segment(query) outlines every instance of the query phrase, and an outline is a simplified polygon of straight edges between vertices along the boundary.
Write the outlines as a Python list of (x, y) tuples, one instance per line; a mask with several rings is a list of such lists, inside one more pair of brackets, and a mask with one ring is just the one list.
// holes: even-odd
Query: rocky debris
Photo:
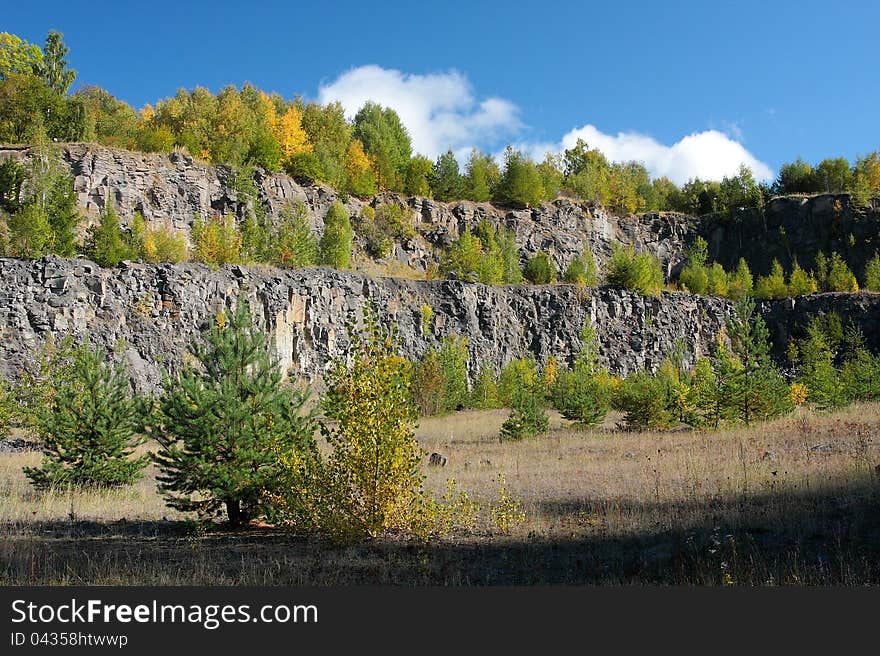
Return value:
[(430, 454), (429, 461), (429, 466), (440, 467), (445, 467), (448, 461), (448, 457), (439, 453), (435, 452)]

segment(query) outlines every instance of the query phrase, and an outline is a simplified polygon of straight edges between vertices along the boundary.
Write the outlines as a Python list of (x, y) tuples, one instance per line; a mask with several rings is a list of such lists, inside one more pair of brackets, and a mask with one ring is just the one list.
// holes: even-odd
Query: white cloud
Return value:
[(563, 136), (560, 146), (564, 149), (573, 147), (580, 137), (591, 147), (598, 148), (612, 161), (641, 161), (653, 177), (666, 176), (679, 185), (695, 177), (717, 180), (736, 174), (741, 163), (747, 165), (758, 180), (771, 180), (774, 176), (773, 172), (767, 165), (756, 158), (739, 142), (716, 130), (709, 130), (688, 135), (670, 146), (659, 143), (652, 137), (635, 132), (622, 132), (615, 135), (605, 134), (592, 125), (586, 125), (569, 132)]
[[(433, 158), (451, 148), (462, 161), (471, 148), (496, 149), (500, 140), (511, 137), (525, 127), (520, 121), (518, 107), (506, 99), (494, 97), (477, 100), (469, 80), (457, 71), (417, 75), (370, 65), (351, 69), (329, 83), (320, 85), (318, 96), (320, 103), (341, 102), (349, 119), (369, 100), (394, 109), (410, 133), (414, 151)], [(758, 180), (772, 180), (773, 171), (753, 155), (740, 143), (742, 136), (736, 125), (728, 126), (734, 138), (716, 130), (708, 130), (687, 135), (672, 145), (663, 145), (650, 136), (636, 132), (621, 132), (615, 135), (603, 133), (592, 124), (568, 131), (558, 143), (519, 143), (514, 145), (540, 160), (549, 152), (560, 152), (575, 145), (578, 138), (582, 138), (592, 147), (597, 148), (613, 161), (638, 161), (644, 164), (653, 177), (666, 176), (679, 185), (694, 177), (719, 180), (725, 176), (736, 174), (741, 163), (747, 165)]]
[(341, 102), (349, 119), (369, 100), (395, 109), (410, 134), (414, 151), (433, 158), (450, 148), (456, 151), (463, 151), (497, 137), (510, 134), (521, 128), (517, 107), (505, 99), (494, 97), (479, 100), (475, 98), (469, 81), (457, 71), (424, 75), (408, 74), (371, 65), (355, 68), (343, 74), (329, 84), (321, 85), (318, 95), (320, 103)]

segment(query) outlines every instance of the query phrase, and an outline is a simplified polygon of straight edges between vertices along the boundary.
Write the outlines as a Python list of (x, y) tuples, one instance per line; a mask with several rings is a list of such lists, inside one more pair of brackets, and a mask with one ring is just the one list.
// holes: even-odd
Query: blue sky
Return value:
[(811, 162), (830, 156), (854, 157), (880, 147), (880, 67), (877, 63), (876, 31), (880, 21), (880, 2), (629, 2), (437, 2), (258, 2), (251, 7), (234, 2), (157, 2), (146, 3), (95, 2), (14, 2), (4, 9), (1, 29), (41, 44), (48, 29), (62, 30), (81, 83), (99, 84), (136, 107), (173, 94), (180, 87), (206, 86), (213, 90), (247, 81), (289, 97), (342, 101), (350, 111), (367, 96), (399, 109), (418, 148), (431, 156), (451, 145), (459, 153), (475, 146), (497, 153), (510, 141), (536, 154), (566, 146), (581, 135), (614, 158), (642, 158), (653, 172), (683, 178), (693, 174), (716, 177), (742, 160), (769, 177), (784, 162), (801, 156)]

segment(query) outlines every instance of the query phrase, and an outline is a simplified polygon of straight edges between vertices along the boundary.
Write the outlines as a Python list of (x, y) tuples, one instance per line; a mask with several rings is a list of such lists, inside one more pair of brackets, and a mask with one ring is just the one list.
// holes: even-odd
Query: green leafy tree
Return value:
[(547, 200), (552, 200), (556, 198), (563, 183), (563, 173), (561, 169), (562, 164), (558, 155), (548, 153), (543, 161), (536, 166), (541, 179), (542, 185), (544, 191), (543, 198)]
[(546, 433), (549, 428), (549, 419), (543, 405), (543, 389), (537, 382), (531, 385), (524, 385), (519, 387), (514, 391), (511, 401), (511, 411), (509, 416), (502, 425), (499, 436), (499, 441), (514, 441)]
[(679, 276), (679, 283), (690, 292), (696, 294), (706, 294), (709, 287), (709, 270), (707, 266), (708, 254), (708, 243), (701, 237), (697, 237), (688, 252), (687, 264), (682, 270)]
[(39, 46), (30, 43), (14, 34), (4, 32), (0, 34), (0, 80), (6, 79), (10, 75), (32, 75), (35, 68), (39, 69), (43, 61), (43, 53)]
[(51, 252), (52, 240), (52, 231), (48, 215), (44, 209), (35, 203), (30, 203), (10, 217), (8, 223), (8, 247), (9, 255), (26, 258), (38, 258)]
[(676, 423), (677, 418), (670, 403), (671, 392), (670, 381), (666, 376), (656, 376), (647, 371), (637, 371), (626, 377), (615, 392), (613, 402), (614, 408), (624, 413), (624, 420), (628, 430), (656, 430), (668, 428)]
[(253, 327), (250, 309), (242, 298), (228, 319), (224, 314), (190, 349), (195, 362), (183, 366), (176, 374), (166, 376), (158, 403), (156, 437), (162, 447), (154, 457), (160, 469), (159, 487), (170, 507), (211, 517), (224, 509), (229, 523), (240, 527), (263, 513), (274, 494), (280, 494), (285, 472), (283, 458), (295, 454), (306, 460), (316, 458), (316, 422), (311, 414), (304, 412), (307, 395), (284, 386), (277, 358), (270, 355), (267, 335)]
[(820, 190), (820, 183), (811, 165), (800, 158), (792, 162), (783, 164), (780, 168), (779, 174), (772, 188), (773, 193), (782, 195), (800, 193), (814, 193)]
[(795, 296), (808, 295), (817, 291), (817, 284), (812, 274), (802, 269), (795, 260), (792, 271), (789, 277), (788, 288), (788, 295)]
[(505, 155), (505, 164), (503, 172), (494, 194), (495, 200), (502, 204), (517, 207), (539, 206), (545, 198), (545, 192), (540, 172), (532, 160), (522, 153), (508, 146)]
[(464, 407), (468, 404), (469, 394), (467, 373), (468, 351), (466, 339), (452, 336), (444, 339), (439, 348), (431, 349), (414, 367), (412, 378), (413, 382), (413, 398), (422, 415), (426, 416), (447, 414)]
[(272, 253), (271, 262), (279, 266), (298, 267), (304, 267), (313, 265), (317, 262), (318, 254), (318, 244), (314, 234), (308, 223), (308, 211), (304, 203), (298, 203), (293, 210), (287, 208), (282, 211), (278, 226), (274, 233), (272, 241)]
[(493, 196), (501, 178), (500, 169), (492, 156), (473, 150), (470, 155), (467, 164), (463, 184), (463, 194), (466, 199), (478, 202), (485, 202), (490, 200)]
[(229, 215), (224, 217), (213, 217), (205, 222), (197, 216), (192, 228), (192, 237), (194, 244), (194, 256), (197, 261), (212, 265), (234, 264), (242, 261), (243, 240), (242, 235), (236, 224), (233, 216)]
[(410, 137), (395, 110), (368, 101), (355, 115), (353, 136), (361, 142), (366, 153), (372, 160), (378, 186), (382, 189), (402, 189), (406, 169), (411, 156), (411, 142)]
[(147, 455), (133, 457), (134, 449), (145, 441), (135, 435), (140, 422), (137, 400), (129, 394), (128, 378), (123, 367), (109, 364), (103, 351), (81, 347), (73, 349), (66, 376), (54, 381), (52, 392), (45, 401), (32, 407), (35, 429), (43, 450), (43, 460), (40, 468), (27, 467), (23, 470), (37, 490), (68, 486), (106, 488), (131, 484), (137, 480), (150, 459)]
[(133, 108), (126, 103), (118, 100), (103, 88), (89, 85), (77, 91), (73, 96), (83, 104), (86, 116), (86, 128), (85, 137), (107, 146), (130, 149), (136, 145), (138, 125), (137, 115)]
[(497, 409), (503, 407), (499, 393), (497, 376), (494, 370), (490, 366), (486, 365), (481, 368), (471, 392), (469, 406), (476, 409)]
[(719, 262), (714, 262), (708, 269), (707, 288), (706, 293), (713, 296), (726, 297), (729, 295), (729, 278), (727, 273)]
[(329, 210), (324, 221), (324, 230), (319, 243), (319, 260), (321, 264), (340, 269), (346, 269), (350, 266), (353, 238), (353, 233), (349, 213), (340, 202), (336, 200)]
[(784, 270), (778, 260), (774, 259), (768, 276), (759, 276), (755, 286), (755, 296), (759, 299), (778, 299), (788, 297), (788, 287), (786, 283)]
[(0, 164), (0, 208), (8, 213), (12, 214), (21, 209), (22, 203), (21, 192), (23, 184), (26, 178), (26, 172), (24, 167), (14, 158), (10, 157)]
[(88, 249), (93, 260), (102, 267), (114, 267), (124, 260), (133, 258), (135, 254), (127, 242), (112, 202), (109, 202), (100, 216), (99, 223), (91, 228), (89, 232), (89, 244)]
[(839, 407), (848, 402), (844, 380), (834, 365), (835, 351), (822, 324), (815, 320), (810, 323), (807, 337), (798, 343), (798, 381), (807, 387), (807, 400), (821, 410), (825, 410)]
[(434, 167), (431, 161), (425, 157), (420, 155), (416, 155), (406, 164), (403, 189), (404, 193), (411, 196), (428, 197), (432, 196), (432, 183), (434, 175)]
[(284, 169), (288, 174), (299, 182), (310, 185), (324, 178), (324, 172), (321, 160), (315, 152), (304, 151), (293, 154), (285, 160)]
[(830, 158), (821, 161), (815, 169), (815, 176), (820, 186), (820, 190), (830, 193), (839, 193), (846, 192), (852, 189), (853, 185), (853, 174), (848, 161), (844, 158)]
[(505, 283), (516, 284), (521, 280), (513, 270), (518, 270), (516, 250), (511, 237), (503, 234), (498, 236), (492, 227), (487, 223), (478, 227), (479, 236), (466, 229), (455, 242), (451, 244), (441, 261), (440, 269), (442, 274), (446, 276), (453, 275), (461, 280), (494, 285)]
[(855, 277), (839, 253), (833, 252), (830, 259), (826, 287), (828, 291), (837, 292), (857, 292), (859, 288)]

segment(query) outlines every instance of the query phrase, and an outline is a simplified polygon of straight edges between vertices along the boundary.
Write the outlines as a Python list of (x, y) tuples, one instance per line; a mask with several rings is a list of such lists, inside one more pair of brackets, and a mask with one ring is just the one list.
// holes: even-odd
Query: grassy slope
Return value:
[(880, 583), (880, 430), (880, 405), (859, 405), (825, 417), (806, 413), (754, 428), (714, 433), (685, 432), (667, 433), (575, 432), (556, 418), (549, 436), (514, 444), (499, 444), (496, 436), (505, 412), (467, 412), (423, 421), (418, 433), (424, 448), (450, 457), (446, 469), (428, 469), (427, 486), (441, 492), (450, 477), (479, 500), (490, 503), (497, 495), (499, 473), (528, 512), (527, 521), (508, 535), (500, 535), (484, 520), (477, 531), (424, 545), (391, 539), (361, 546), (341, 548), (263, 528), (240, 532), (205, 531), (165, 507), (155, 491), (152, 473), (134, 488), (106, 493), (34, 493), (19, 468), (39, 461), (38, 453), (0, 455), (0, 583), (197, 584), (338, 584), (381, 583), (428, 584), (635, 583), (849, 584)]

